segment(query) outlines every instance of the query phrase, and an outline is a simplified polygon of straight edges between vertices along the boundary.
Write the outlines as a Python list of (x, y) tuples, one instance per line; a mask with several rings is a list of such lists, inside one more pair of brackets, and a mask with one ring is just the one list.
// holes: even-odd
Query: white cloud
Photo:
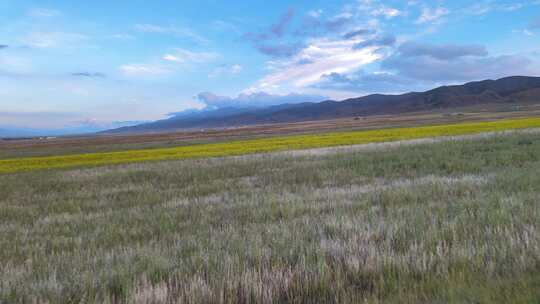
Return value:
[(242, 72), (243, 68), (241, 65), (236, 64), (231, 67), (231, 73), (234, 74), (238, 74)]
[(178, 70), (178, 64), (182, 64), (205, 63), (213, 60), (219, 57), (218, 54), (207, 52), (197, 52), (189, 51), (184, 49), (176, 48), (170, 53), (165, 54), (161, 58), (162, 61), (155, 61), (148, 63), (140, 63), (126, 64), (119, 67), (119, 71), (126, 76), (158, 76), (170, 74)]
[(440, 22), (441, 18), (442, 18), (450, 13), (449, 10), (443, 7), (440, 7), (432, 9), (430, 8), (424, 7), (422, 10), (420, 17), (418, 18), (416, 22), (417, 24), (430, 23), (436, 23)]
[(36, 48), (50, 48), (67, 47), (72, 48), (84, 41), (88, 40), (88, 37), (82, 34), (75, 33), (57, 32), (33, 32), (20, 39), (22, 43), (28, 46)]
[(477, 3), (467, 8), (467, 12), (470, 14), (475, 15), (483, 15), (491, 11), (493, 8), (492, 4), (488, 3)]
[(323, 12), (323, 10), (319, 9), (317, 10), (313, 10), (308, 12), (307, 15), (313, 18), (317, 18), (321, 17), (321, 16)]
[(167, 54), (163, 56), (163, 59), (167, 61), (179, 62), (183, 62), (184, 61), (180, 58), (176, 56), (169, 54)]
[(60, 11), (51, 9), (41, 8), (36, 8), (29, 11), (28, 14), (29, 15), (33, 17), (40, 18), (46, 18), (55, 17), (59, 15), (60, 15)]
[(368, 13), (373, 16), (378, 17), (380, 16), (385, 17), (388, 19), (403, 15), (403, 12), (395, 8), (387, 6), (382, 4), (378, 4), (376, 0), (358, 0), (358, 10), (363, 14), (367, 12)]
[(158, 34), (167, 34), (190, 39), (198, 43), (203, 44), (207, 44), (209, 41), (205, 38), (197, 34), (191, 30), (186, 28), (182, 28), (174, 26), (164, 26), (152, 24), (138, 24), (134, 26), (135, 30), (141, 33)]
[(8, 54), (10, 55), (4, 54), (0, 54), (0, 77), (2, 74), (15, 75), (26, 74), (32, 71), (31, 63), (27, 59), (20, 57), (16, 55)]
[(466, 8), (466, 13), (474, 15), (484, 15), (491, 12), (496, 11), (511, 12), (519, 10), (528, 6), (534, 5), (538, 5), (540, 2), (531, 1), (529, 4), (524, 2), (520, 3), (498, 3), (494, 1), (490, 0), (485, 0), (485, 1), (473, 4), (472, 6)]
[(211, 52), (195, 52), (179, 48), (175, 48), (173, 52), (163, 55), (162, 59), (170, 62), (183, 63), (202, 63), (211, 61), (216, 59), (220, 56), (218, 54)]
[(393, 18), (399, 16), (403, 14), (400, 10), (390, 7), (384, 6), (380, 6), (371, 12), (371, 15), (376, 16), (383, 16), (387, 18), (388, 19)]
[(382, 55), (376, 53), (377, 47), (372, 47), (360, 49), (353, 49), (354, 45), (358, 43), (358, 40), (340, 40), (316, 39), (309, 42), (308, 46), (290, 60), (269, 62), (269, 68), (272, 72), (262, 79), (258, 81), (254, 87), (247, 90), (247, 92), (278, 89), (282, 86), (291, 86), (295, 88), (302, 88), (307, 87), (319, 81), (323, 75), (334, 73), (345, 73), (356, 70), (365, 65), (380, 59)]
[(240, 74), (243, 70), (243, 66), (242, 66), (238, 64), (233, 64), (235, 65), (224, 65), (216, 68), (207, 76), (210, 78), (216, 78), (225, 75), (236, 75)]
[(107, 37), (108, 38), (118, 40), (131, 40), (135, 38), (132, 35), (128, 34), (113, 34)]
[(229, 32), (233, 32), (234, 33), (239, 34), (242, 32), (239, 28), (239, 27), (232, 23), (227, 21), (221, 20), (216, 20), (211, 23), (212, 28), (217, 31)]
[(521, 30), (514, 30), (513, 33), (517, 33), (522, 34), (528, 36), (535, 36), (535, 33), (528, 29), (523, 29)]
[(329, 98), (321, 95), (303, 94), (292, 93), (285, 95), (270, 94), (266, 92), (259, 92), (245, 93), (241, 94), (236, 97), (220, 96), (210, 92), (203, 92), (197, 95), (198, 101), (210, 109), (215, 109), (229, 107), (238, 107), (242, 108), (247, 107), (256, 107), (277, 105), (284, 104), (293, 104), (307, 102), (319, 102)]
[(154, 76), (165, 75), (173, 72), (169, 69), (159, 65), (143, 64), (129, 64), (121, 66), (119, 69), (122, 73), (127, 76)]
[(373, 0), (358, 0), (358, 8), (361, 10), (369, 10), (373, 7), (371, 6), (377, 1)]
[(514, 4), (510, 4), (506, 6), (503, 6), (502, 9), (508, 11), (513, 11), (518, 10), (526, 6), (522, 3), (516, 3)]
[(148, 24), (138, 24), (134, 26), (135, 30), (145, 33), (168, 33), (172, 31), (176, 30), (170, 27), (165, 27), (156, 25)]

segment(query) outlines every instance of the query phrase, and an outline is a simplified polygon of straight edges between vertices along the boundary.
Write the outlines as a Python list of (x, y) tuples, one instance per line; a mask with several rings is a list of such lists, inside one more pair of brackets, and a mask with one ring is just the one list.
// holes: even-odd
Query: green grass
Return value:
[(171, 148), (139, 150), (135, 150), (119, 152), (99, 153), (43, 157), (36, 157), (0, 160), (0, 173), (9, 173), (45, 169), (97, 166), (115, 164), (176, 159), (198, 158), (228, 156), (288, 150), (338, 146), (433, 137), (472, 134), (485, 132), (540, 127), (540, 118), (528, 118), (524, 119), (506, 120), (491, 122), (465, 123), (447, 125), (373, 130), (367, 131), (345, 132), (310, 135), (303, 135), (249, 140), (233, 141), (224, 143), (204, 144)]
[(539, 303), (540, 297), (540, 132), (517, 132), (484, 138), (402, 146), (383, 144), (375, 147), (296, 154), (264, 154), (232, 158), (198, 159), (140, 163), (92, 168), (38, 171), (4, 174), (0, 180), (0, 303), (435, 303)]

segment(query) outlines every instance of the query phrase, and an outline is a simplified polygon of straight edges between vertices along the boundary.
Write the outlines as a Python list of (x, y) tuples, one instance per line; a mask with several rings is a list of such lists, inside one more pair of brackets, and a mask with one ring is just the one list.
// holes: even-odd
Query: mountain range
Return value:
[(328, 100), (317, 103), (311, 102), (264, 107), (224, 108), (212, 110), (181, 112), (169, 118), (149, 123), (106, 131), (106, 133), (127, 133), (166, 132), (178, 130), (212, 128), (222, 128), (261, 124), (284, 123), (334, 119), (338, 118), (396, 114), (416, 112), (426, 112), (447, 109), (457, 109), (470, 106), (500, 104), (540, 103), (540, 77), (513, 76), (495, 80), (487, 80), (467, 83), (463, 85), (443, 86), (424, 92), (414, 92), (398, 95), (390, 95), (376, 94), (339, 101)]
[(21, 127), (0, 126), (0, 139), (19, 138), (48, 137), (82, 135), (90, 135), (107, 130), (112, 128), (116, 128), (139, 125), (146, 122), (144, 121), (117, 121), (103, 125), (92, 123), (81, 123), (77, 125), (69, 127), (50, 129), (25, 128)]

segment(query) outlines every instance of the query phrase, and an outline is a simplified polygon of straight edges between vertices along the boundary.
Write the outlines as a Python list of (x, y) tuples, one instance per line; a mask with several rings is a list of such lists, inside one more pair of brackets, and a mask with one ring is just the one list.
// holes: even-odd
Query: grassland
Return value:
[(205, 144), (159, 149), (133, 150), (120, 152), (96, 153), (42, 157), (36, 157), (0, 160), (0, 173), (10, 173), (35, 170), (94, 166), (151, 161), (228, 156), (289, 150), (339, 146), (412, 139), (432, 137), (472, 134), (485, 132), (540, 127), (540, 118), (527, 118), (489, 122), (464, 123), (445, 125), (387, 129), (351, 132), (342, 132), (308, 135), (302, 135), (245, 140), (229, 141), (231, 142)]
[[(361, 147), (324, 152), (263, 154), (226, 158), (192, 159), (3, 174), (0, 178), (0, 303), (418, 303), (538, 303), (540, 294), (540, 132), (519, 132), (473, 140), (447, 141), (417, 145), (375, 144), (369, 151)], [(533, 126), (538, 119), (497, 124), (468, 125), (410, 130), (407, 138), (432, 134), (453, 135), (501, 128)], [(360, 134), (297, 137), (278, 148), (309, 147), (313, 145), (358, 143), (366, 139)], [(385, 130), (369, 134), (381, 140), (396, 140), (405, 136), (402, 130)], [(221, 156), (223, 145), (209, 151)]]

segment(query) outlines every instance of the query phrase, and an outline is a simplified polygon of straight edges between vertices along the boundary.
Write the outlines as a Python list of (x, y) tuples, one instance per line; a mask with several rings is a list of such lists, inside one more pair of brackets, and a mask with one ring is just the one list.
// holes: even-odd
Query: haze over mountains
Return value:
[(172, 117), (164, 120), (111, 130), (105, 133), (165, 132), (186, 129), (219, 128), (261, 124), (297, 122), (351, 117), (433, 111), (444, 109), (458, 109), (464, 107), (479, 105), (533, 103), (540, 103), (540, 77), (513, 76), (496, 80), (487, 80), (467, 83), (463, 85), (443, 86), (424, 92), (415, 92), (398, 95), (388, 95), (376, 94), (339, 101), (328, 100), (317, 103), (311, 102), (264, 107), (224, 108), (213, 110), (192, 111), (178, 113)]
[(22, 128), (4, 126), (0, 126), (0, 138), (14, 138), (37, 137), (50, 137), (74, 135), (92, 134), (113, 128), (117, 128), (129, 126), (133, 126), (145, 123), (145, 121), (119, 121), (104, 125), (89, 123), (83, 123), (79, 125), (71, 127), (52, 129)]

